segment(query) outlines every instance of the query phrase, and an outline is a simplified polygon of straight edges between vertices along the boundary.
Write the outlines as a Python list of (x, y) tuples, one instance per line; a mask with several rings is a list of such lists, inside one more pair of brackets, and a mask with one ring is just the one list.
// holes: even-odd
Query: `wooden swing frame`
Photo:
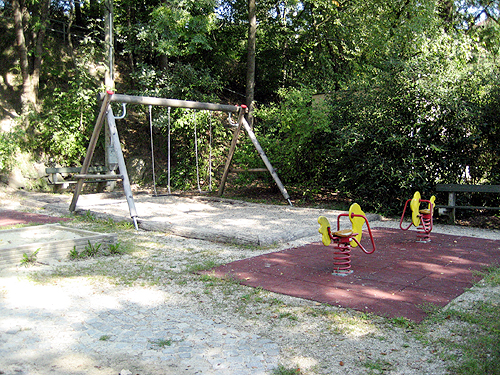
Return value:
[[(247, 107), (243, 105), (239, 106), (223, 105), (219, 104), (140, 96), (117, 94), (111, 91), (107, 91), (100, 95), (102, 104), (85, 157), (80, 174), (75, 176), (77, 183), (69, 209), (71, 211), (75, 211), (77, 202), (85, 181), (98, 178), (102, 180), (122, 180), (124, 192), (129, 206), (130, 215), (133, 220), (135, 228), (138, 229), (137, 214), (126, 167), (119, 139), (114, 116), (111, 106), (111, 102), (119, 103), (194, 109), (199, 110), (219, 111), (238, 114), (238, 119), (219, 187), (218, 195), (222, 197), (229, 172), (230, 167), (236, 148), (237, 140), (243, 128), (245, 130), (285, 199), (291, 205), (290, 197), (259, 143), (253, 131), (244, 116), (247, 111)], [(90, 165), (105, 119), (107, 120), (112, 146), (117, 158), (119, 174), (112, 174), (96, 175), (88, 174)]]

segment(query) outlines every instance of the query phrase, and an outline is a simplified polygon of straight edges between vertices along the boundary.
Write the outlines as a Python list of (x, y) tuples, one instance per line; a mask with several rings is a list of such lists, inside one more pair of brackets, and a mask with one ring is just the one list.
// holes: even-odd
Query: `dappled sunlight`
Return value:
[(319, 364), (318, 360), (315, 359), (311, 357), (299, 356), (295, 356), (290, 359), (293, 364), (298, 368), (302, 370), (308, 370)]
[(371, 322), (360, 318), (355, 316), (337, 315), (332, 316), (332, 329), (341, 333), (349, 338), (354, 339), (359, 339), (365, 337), (369, 335), (373, 335), (378, 333), (378, 329), (375, 324)]
[(202, 216), (207, 216), (209, 215), (211, 211), (218, 211), (218, 209), (214, 207), (201, 202), (197, 203), (192, 202), (190, 201), (191, 202), (179, 203), (174, 205), (175, 209), (181, 212), (186, 213), (191, 213)]
[(139, 288), (137, 289), (132, 289), (127, 292), (127, 301), (146, 307), (158, 306), (163, 304), (168, 297), (165, 292), (161, 291), (151, 288)]
[(71, 307), (71, 300), (62, 289), (54, 285), (46, 285), (42, 286), (33, 284), (27, 280), (20, 280), (16, 277), (12, 277), (7, 279), (3, 278), (0, 284), (9, 290), (5, 295), (3, 302), (12, 307), (21, 308), (35, 308), (46, 309), (50, 311), (63, 310)]
[(395, 301), (405, 301), (406, 299), (404, 296), (399, 293), (397, 295), (395, 292), (391, 291), (385, 291), (380, 289), (374, 288), (364, 287), (364, 293), (368, 295), (375, 296), (380, 299), (382, 300)]

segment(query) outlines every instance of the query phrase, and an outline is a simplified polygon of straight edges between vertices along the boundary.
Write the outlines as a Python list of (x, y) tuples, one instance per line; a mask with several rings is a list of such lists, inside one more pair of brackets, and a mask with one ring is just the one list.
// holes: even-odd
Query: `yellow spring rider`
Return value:
[[(406, 201), (400, 223), (400, 228), (403, 230), (408, 230), (413, 224), (417, 229), (417, 242), (425, 243), (430, 242), (430, 234), (433, 228), (433, 216), (435, 204), (435, 196), (433, 196), (428, 200), (422, 200), (419, 192), (418, 191), (414, 193), (413, 198)], [(403, 226), (404, 218), (408, 204), (410, 204), (411, 214), (411, 219), (410, 224), (406, 227)], [(426, 208), (420, 209), (421, 203), (427, 204)]]
[[(333, 242), (334, 252), (334, 268), (333, 275), (345, 276), (352, 273), (351, 266), (351, 248), (359, 246), (362, 251), (367, 254), (372, 254), (375, 250), (375, 246), (374, 241), (368, 221), (359, 204), (355, 203), (351, 205), (348, 214), (340, 214), (337, 218), (337, 231), (332, 233), (330, 224), (327, 218), (323, 216), (318, 217), (318, 222), (320, 225), (319, 231), (322, 235), (322, 241), (325, 246), (329, 246)], [(372, 250), (368, 251), (360, 243), (362, 235), (362, 226), (366, 223), (371, 241)], [(348, 216), (352, 225), (352, 229), (340, 229), (340, 217)]]

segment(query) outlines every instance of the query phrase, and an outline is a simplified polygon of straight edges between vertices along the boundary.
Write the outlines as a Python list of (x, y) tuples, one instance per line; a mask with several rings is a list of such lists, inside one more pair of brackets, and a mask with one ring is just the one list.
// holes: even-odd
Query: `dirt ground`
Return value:
[[(192, 273), (198, 267), (209, 267), (319, 241), (317, 219), (318, 213), (336, 214), (332, 210), (279, 206), (269, 207), (252, 203), (241, 204), (241, 210), (229, 201), (211, 202), (201, 198), (179, 197), (177, 204), (155, 203), (161, 208), (155, 208), (148, 202), (152, 196), (137, 194), (137, 207), (145, 211), (143, 224), (157, 223), (155, 209), (162, 210), (161, 218), (168, 218), (170, 229), (184, 216), (184, 233), (163, 232), (156, 230), (119, 230), (119, 239), (133, 248), (133, 252), (122, 256), (91, 259), (75, 262), (63, 261), (31, 268), (15, 267), (2, 273), (0, 279), (0, 314), (5, 318), (0, 321), (0, 372), (7, 374), (135, 374), (146, 375), (185, 374), (270, 374), (280, 363), (287, 368), (300, 368), (302, 374), (366, 374), (445, 375), (450, 353), (443, 340), (462, 340), (457, 327), (465, 323), (451, 319), (428, 321), (418, 325), (399, 319), (389, 319), (248, 287), (226, 280), (219, 281)], [(0, 195), (2, 207), (66, 216), (70, 195), (35, 194), (24, 191)], [(251, 237), (252, 226), (267, 235), (257, 239), (276, 238), (274, 233), (280, 233), (281, 242), (263, 246), (202, 240), (185, 235), (199, 233), (205, 219), (226, 230), (233, 231), (229, 223), (239, 221), (246, 238)], [(130, 213), (120, 194), (88, 197), (80, 202), (81, 215), (94, 214), (105, 220), (111, 217), (128, 218)], [(499, 298), (499, 289), (480, 285), (457, 297), (446, 309), (467, 309), (476, 302)], [(438, 225), (435, 230), (464, 235), (500, 239), (499, 231)], [(172, 340), (171, 347), (160, 350), (150, 343), (160, 339)], [(64, 225), (93, 228), (92, 220), (82, 223), (75, 220)], [(378, 225), (397, 226), (398, 222), (383, 219)], [(198, 228), (186, 230), (186, 222), (194, 223)], [(302, 230), (301, 238), (286, 237)], [(212, 211), (220, 214), (206, 215)]]

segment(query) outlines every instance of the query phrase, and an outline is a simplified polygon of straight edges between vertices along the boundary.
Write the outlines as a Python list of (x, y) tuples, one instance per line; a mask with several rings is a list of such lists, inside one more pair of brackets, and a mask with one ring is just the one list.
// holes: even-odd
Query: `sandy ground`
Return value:
[[(187, 197), (171, 195), (155, 196), (141, 192), (137, 192), (133, 195), (139, 229), (163, 232), (181, 236), (218, 242), (255, 246), (268, 246), (315, 235), (318, 230), (317, 217), (322, 215), (335, 219), (341, 211), (290, 207), (286, 205), (279, 206), (250, 203), (221, 198), (203, 197)], [(81, 195), (77, 201), (76, 211), (81, 214), (91, 213), (95, 217), (120, 221), (132, 221), (128, 203), (122, 192)], [(16, 192), (16, 202), (11, 207), (19, 206), (40, 212), (55, 213), (68, 216), (72, 195)], [(379, 215), (367, 214), (369, 222), (380, 219)]]
[[(0, 271), (0, 373), (9, 374), (185, 374), (271, 374), (279, 363), (287, 367), (300, 367), (303, 374), (446, 374), (446, 348), (439, 343), (455, 334), (455, 321), (425, 322), (418, 326), (399, 324), (383, 318), (242, 286), (236, 283), (203, 279), (191, 273), (192, 265), (219, 264), (319, 241), (317, 218), (321, 213), (334, 218), (337, 213), (320, 210), (245, 204), (225, 200), (218, 202), (189, 198), (153, 200), (159, 207), (149, 202), (153, 197), (136, 198), (142, 228), (120, 233), (120, 239), (135, 246), (134, 252), (128, 255), (71, 262), (63, 260), (30, 268), (14, 267)], [(6, 193), (0, 196), (1, 207), (65, 216), (71, 197), (48, 194)], [(128, 218), (128, 208), (120, 196), (97, 195), (80, 200), (78, 208), (106, 218)], [(447, 307), (467, 309), (472, 303), (500, 297), (499, 289), (478, 285), (457, 298)], [(439, 225), (434, 231), (500, 240), (499, 232)], [(160, 338), (162, 332), (168, 332), (173, 341), (172, 347), (162, 350), (151, 346), (151, 340)], [(230, 238), (231, 232), (245, 232), (244, 239), (253, 238), (252, 247), (242, 240), (219, 240)], [(371, 216), (374, 226), (398, 227), (395, 221), (377, 221), (378, 216)], [(145, 230), (144, 224), (165, 222), (164, 230)], [(203, 232), (203, 228), (214, 228), (214, 232)], [(170, 321), (175, 327), (166, 329)]]

